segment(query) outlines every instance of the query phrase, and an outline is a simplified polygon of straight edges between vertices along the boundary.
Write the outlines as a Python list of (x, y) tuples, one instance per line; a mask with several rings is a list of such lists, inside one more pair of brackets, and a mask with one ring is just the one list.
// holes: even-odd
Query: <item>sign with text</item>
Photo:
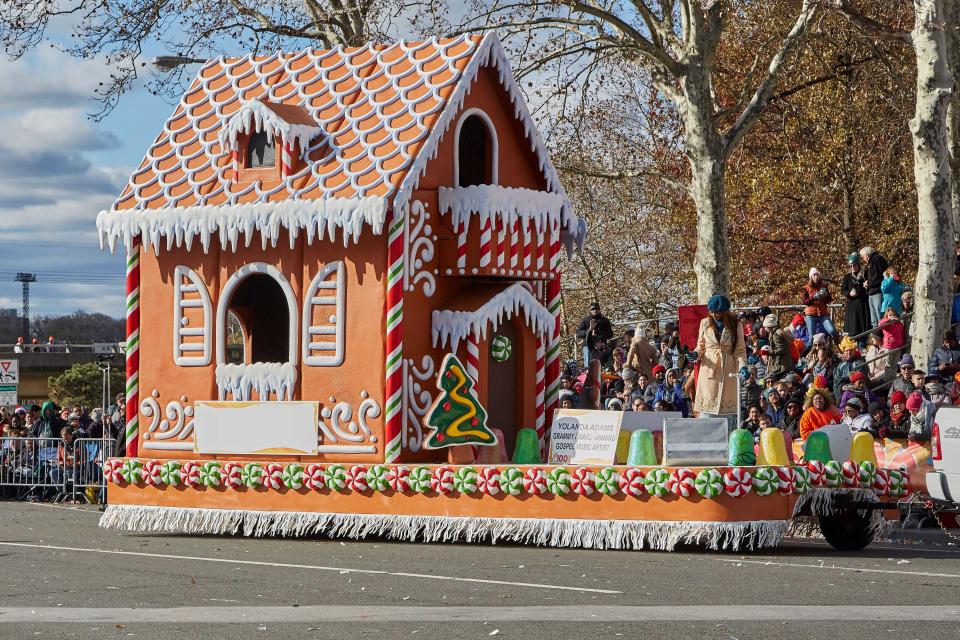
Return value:
[(18, 396), (18, 388), (16, 384), (0, 384), (0, 405), (13, 405), (17, 404)]
[(560, 409), (555, 412), (551, 430), (551, 439), (548, 462), (554, 464), (614, 464), (618, 437), (624, 412), (615, 411)]
[(18, 360), (14, 359), (0, 359), (0, 384), (19, 384), (19, 373)]

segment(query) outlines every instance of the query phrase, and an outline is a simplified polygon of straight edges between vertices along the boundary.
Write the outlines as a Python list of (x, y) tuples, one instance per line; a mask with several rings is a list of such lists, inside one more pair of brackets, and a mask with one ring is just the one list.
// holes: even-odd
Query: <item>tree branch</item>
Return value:
[(855, 26), (863, 33), (876, 37), (886, 39), (897, 40), (908, 44), (912, 44), (912, 38), (909, 32), (891, 27), (864, 15), (850, 6), (850, 0), (833, 0), (833, 5), (835, 9), (843, 15)]

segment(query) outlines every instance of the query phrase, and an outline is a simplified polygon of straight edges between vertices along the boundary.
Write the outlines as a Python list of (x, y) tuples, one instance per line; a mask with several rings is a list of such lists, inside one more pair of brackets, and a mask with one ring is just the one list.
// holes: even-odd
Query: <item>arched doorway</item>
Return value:
[[(521, 363), (523, 353), (519, 339), (520, 334), (513, 320), (506, 320), (499, 325), (497, 331), (488, 334), (488, 348), (486, 349), (488, 390), (487, 397), (488, 426), (502, 431), (508, 456), (512, 458), (517, 430), (522, 427), (520, 409), (518, 398), (519, 384), (522, 379)], [(511, 346), (509, 357), (502, 361), (495, 358), (491, 346), (498, 336), (507, 340)]]
[(228, 302), (228, 312), (238, 319), (242, 329), (244, 348), (243, 363), (263, 362), (286, 362), (290, 337), (290, 310), (286, 303), (283, 289), (277, 281), (268, 275), (259, 273), (248, 276), (237, 287)]

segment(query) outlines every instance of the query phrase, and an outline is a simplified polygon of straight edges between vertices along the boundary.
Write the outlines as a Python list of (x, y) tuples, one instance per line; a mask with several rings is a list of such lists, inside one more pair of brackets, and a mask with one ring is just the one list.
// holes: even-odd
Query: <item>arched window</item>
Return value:
[(236, 346), (231, 354), (228, 345), (230, 313), (236, 318), (243, 341), (242, 362), (247, 364), (258, 363), (297, 363), (298, 359), (298, 309), (293, 290), (288, 281), (278, 269), (272, 265), (258, 262), (245, 265), (236, 271), (225, 283), (217, 310), (217, 364), (225, 364), (236, 360)]
[(247, 149), (246, 168), (271, 168), (275, 166), (275, 141), (270, 140), (266, 132), (261, 131), (251, 134)]
[(471, 109), (464, 113), (457, 126), (455, 176), (456, 186), (463, 187), (485, 184), (494, 184), (498, 183), (497, 166), (498, 147), (495, 130), (491, 121), (481, 110)]

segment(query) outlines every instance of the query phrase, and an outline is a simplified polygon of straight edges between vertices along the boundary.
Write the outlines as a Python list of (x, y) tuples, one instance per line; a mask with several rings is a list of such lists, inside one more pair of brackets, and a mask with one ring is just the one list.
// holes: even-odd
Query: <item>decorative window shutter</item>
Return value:
[(205, 366), (210, 364), (212, 355), (212, 309), (209, 293), (203, 281), (195, 271), (185, 266), (176, 266), (174, 272), (173, 284), (174, 288), (173, 354), (175, 363), (180, 366)]
[(336, 261), (326, 265), (311, 281), (303, 307), (302, 335), (303, 363), (309, 366), (340, 366), (344, 360), (345, 318), (345, 267), (343, 261)]

